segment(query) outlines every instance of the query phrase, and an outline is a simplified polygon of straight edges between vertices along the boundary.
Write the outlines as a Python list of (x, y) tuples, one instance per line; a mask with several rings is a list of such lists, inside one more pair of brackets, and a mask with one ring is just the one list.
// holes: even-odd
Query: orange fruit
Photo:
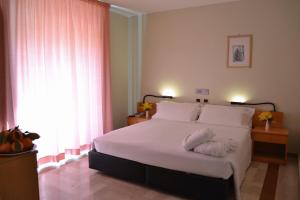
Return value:
[(10, 153), (11, 151), (11, 144), (9, 143), (2, 143), (4, 144), (0, 144), (0, 153)]
[(23, 145), (24, 150), (27, 151), (25, 150), (30, 150), (32, 147), (33, 146), (32, 139), (27, 137), (24, 137), (21, 141), (21, 142)]

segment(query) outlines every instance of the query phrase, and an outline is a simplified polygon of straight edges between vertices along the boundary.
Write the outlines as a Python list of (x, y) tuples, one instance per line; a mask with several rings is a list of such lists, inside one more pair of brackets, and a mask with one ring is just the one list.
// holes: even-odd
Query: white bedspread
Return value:
[[(205, 124), (194, 122), (182, 122), (163, 120), (154, 119), (141, 123), (137, 124), (113, 131), (103, 136), (99, 137), (94, 140), (95, 149), (99, 152), (131, 160), (150, 165), (191, 173), (218, 178), (228, 179), (234, 173), (234, 178), (236, 194), (237, 199), (240, 199), (240, 186), (244, 177), (251, 160), (251, 138), (249, 129), (225, 126)], [(238, 144), (236, 150), (222, 158), (213, 157), (185, 150), (182, 146), (182, 141), (187, 135), (200, 128), (206, 128), (210, 128), (216, 134), (215, 139), (233, 138)]]

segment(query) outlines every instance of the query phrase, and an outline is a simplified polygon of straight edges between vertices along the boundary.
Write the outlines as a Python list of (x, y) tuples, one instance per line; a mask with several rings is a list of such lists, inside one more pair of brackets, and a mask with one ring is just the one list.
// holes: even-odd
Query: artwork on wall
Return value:
[(252, 40), (253, 36), (251, 35), (236, 35), (232, 36), (228, 36), (228, 43), (227, 62), (227, 67), (234, 68), (246, 67), (250, 68), (252, 63)]

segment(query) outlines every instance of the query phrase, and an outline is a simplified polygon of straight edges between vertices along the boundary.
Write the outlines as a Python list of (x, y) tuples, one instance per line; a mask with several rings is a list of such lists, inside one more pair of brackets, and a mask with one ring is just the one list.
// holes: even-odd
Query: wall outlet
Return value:
[(196, 94), (203, 95), (209, 95), (209, 89), (197, 88), (196, 90)]

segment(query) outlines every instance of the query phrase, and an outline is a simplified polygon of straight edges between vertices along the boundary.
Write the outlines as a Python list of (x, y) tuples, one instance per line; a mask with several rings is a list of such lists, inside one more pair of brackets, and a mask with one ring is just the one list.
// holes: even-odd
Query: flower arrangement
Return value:
[(147, 119), (151, 118), (150, 117), (149, 112), (150, 109), (152, 109), (152, 104), (151, 104), (147, 102), (146, 102), (142, 104), (142, 107), (145, 113), (146, 120)]
[(152, 109), (152, 105), (150, 103), (146, 102), (144, 103), (143, 104), (143, 109), (144, 111), (148, 111), (148, 110)]
[(272, 113), (270, 112), (262, 112), (262, 114), (261, 112), (259, 116), (258, 116), (260, 121), (266, 121), (272, 119)]
[(273, 119), (272, 118), (272, 113), (270, 112), (262, 112), (262, 114), (261, 112), (259, 116), (258, 116), (260, 121), (266, 121), (265, 128), (266, 131), (268, 131), (270, 127), (269, 120)]

